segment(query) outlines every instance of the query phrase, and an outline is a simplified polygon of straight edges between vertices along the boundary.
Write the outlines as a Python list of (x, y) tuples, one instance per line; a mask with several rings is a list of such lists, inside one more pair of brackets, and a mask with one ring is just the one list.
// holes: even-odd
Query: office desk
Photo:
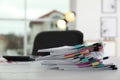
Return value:
[[(0, 80), (120, 80), (120, 70), (94, 70), (92, 69), (93, 70), (87, 69), (89, 70), (72, 71), (66, 71), (52, 70), (48, 70), (41, 68), (40, 62), (35, 61), (37, 62), (17, 63), (1, 63), (0, 66)], [(115, 61), (114, 63), (116, 63), (120, 69), (120, 58), (115, 58), (117, 59), (112, 59), (112, 62)]]

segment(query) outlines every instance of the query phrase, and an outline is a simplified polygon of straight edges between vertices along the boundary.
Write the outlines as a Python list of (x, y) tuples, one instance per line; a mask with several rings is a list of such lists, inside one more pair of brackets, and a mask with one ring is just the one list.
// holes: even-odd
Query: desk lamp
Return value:
[(75, 12), (71, 11), (70, 11), (65, 14), (64, 19), (61, 19), (57, 21), (57, 24), (58, 28), (62, 29), (63, 30), (68, 30), (68, 25), (67, 24), (71, 22), (74, 22), (75, 20)]

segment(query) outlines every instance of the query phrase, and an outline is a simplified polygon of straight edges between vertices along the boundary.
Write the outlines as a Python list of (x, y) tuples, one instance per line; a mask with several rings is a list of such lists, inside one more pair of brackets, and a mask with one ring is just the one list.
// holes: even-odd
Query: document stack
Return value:
[(37, 51), (39, 52), (50, 52), (50, 55), (37, 58), (36, 60), (40, 60), (41, 61), (41, 65), (42, 65), (50, 69), (68, 70), (75, 70), (90, 69), (106, 69), (117, 70), (117, 69), (116, 65), (112, 64), (105, 64), (102, 62), (110, 57), (103, 57), (102, 54), (103, 56), (102, 50), (103, 48), (102, 43), (93, 43), (95, 44), (87, 45), (81, 45), (69, 46), (55, 47), (57, 48), (41, 49)]

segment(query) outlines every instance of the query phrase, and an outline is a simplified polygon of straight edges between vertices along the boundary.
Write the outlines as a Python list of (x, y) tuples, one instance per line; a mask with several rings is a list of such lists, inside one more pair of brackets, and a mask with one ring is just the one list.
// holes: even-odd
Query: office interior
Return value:
[[(119, 29), (120, 23), (120, 0), (0, 0), (0, 80), (75, 80), (91, 80), (89, 79), (96, 80), (120, 80), (120, 61), (119, 63), (120, 57), (120, 27)], [(32, 52), (35, 38), (37, 34), (44, 32), (53, 31), (70, 31), (72, 30), (76, 30), (82, 32), (84, 36), (84, 44), (87, 45), (92, 44), (98, 42), (102, 42), (103, 46), (103, 56), (111, 56), (110, 63), (114, 63), (118, 68), (118, 70), (110, 70), (106, 69), (106, 68), (101, 70), (95, 68), (93, 69), (90, 68), (82, 70), (80, 69), (70, 71), (58, 70), (41, 69), (41, 65), (39, 60), (29, 61), (7, 61), (2, 57), (5, 56), (9, 57), (8, 56), (15, 58), (13, 57), (14, 55), (16, 60), (17, 56), (21, 59), (32, 56)], [(65, 15), (69, 14), (72, 13), (72, 17), (74, 16), (73, 20), (69, 22), (69, 20), (67, 23)], [(71, 16), (67, 18), (71, 19)], [(42, 44), (38, 44), (38, 46), (40, 45)], [(60, 23), (61, 25), (57, 24)]]
[(35, 1), (31, 0), (1, 0), (0, 7), (0, 54), (1, 56), (5, 55), (10, 56), (27, 56), (31, 55), (32, 50), (35, 36), (40, 32), (49, 31), (64, 31), (67, 29), (65, 28), (61, 28), (56, 25), (58, 20), (63, 19), (65, 18), (65, 14), (70, 11), (75, 12), (75, 19), (74, 21), (67, 24), (68, 30), (77, 30), (83, 32), (84, 36), (84, 40), (85, 44), (88, 44), (98, 42), (103, 42), (104, 48), (104, 54), (110, 56), (114, 57), (118, 57), (120, 56), (119, 52), (120, 52), (119, 48), (120, 44), (119, 38), (120, 38), (119, 34), (120, 32), (119, 28), (120, 20), (119, 22), (120, 14), (120, 8), (119, 10), (120, 4), (120, 0), (70, 0), (63, 0), (65, 1), (54, 0), (48, 1), (50, 0), (43, 0), (45, 1), (39, 0)]
[[(0, 54), (3, 55), (16, 55), (14, 56), (20, 55), (22, 56), (27, 55), (31, 55), (31, 53), (33, 46), (34, 39), (37, 33), (44, 31), (47, 31), (64, 30), (66, 29), (61, 29), (58, 27), (56, 25), (58, 19), (62, 19), (64, 18), (64, 14), (68, 12), (69, 11), (73, 11), (76, 13), (76, 17), (74, 22), (72, 22), (67, 25), (69, 30), (78, 30), (84, 33), (84, 39), (85, 43), (92, 43), (101, 41), (103, 42), (105, 46), (104, 46), (106, 55), (118, 57), (120, 56), (119, 51), (119, 44), (120, 46), (119, 37), (119, 16), (120, 18), (119, 13), (120, 13), (119, 8), (119, 0), (113, 0), (109, 1), (105, 0), (91, 0), (93, 1), (85, 0), (72, 0), (58, 1), (54, 1), (54, 0), (46, 4), (47, 0), (43, 1), (39, 0), (38, 1), (26, 0), (22, 0), (16, 1), (12, 0), (12, 1), (7, 0), (3, 0), (1, 1), (0, 14), (0, 25), (1, 29), (0, 30)], [(104, 34), (104, 32), (108, 27), (103, 28), (105, 27), (103, 26), (107, 26), (108, 24), (108, 26), (112, 25), (114, 26), (113, 30), (112, 28), (108, 30), (108, 34), (112, 34), (110, 35)], [(109, 22), (104, 22), (106, 21), (104, 20), (108, 21)], [(112, 19), (112, 23), (110, 22)]]

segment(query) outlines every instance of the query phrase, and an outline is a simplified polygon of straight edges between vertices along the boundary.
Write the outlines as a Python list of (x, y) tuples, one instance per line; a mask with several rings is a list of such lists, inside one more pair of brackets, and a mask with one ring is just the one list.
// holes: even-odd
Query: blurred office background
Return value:
[[(66, 12), (70, 11), (74, 11), (76, 14), (76, 20), (68, 25), (69, 30), (79, 30), (83, 32), (84, 34), (84, 39), (86, 43), (92, 43), (100, 41), (103, 41), (105, 46), (104, 52), (108, 55), (113, 56), (120, 56), (119, 52), (120, 52), (119, 48), (120, 44), (119, 37), (120, 39), (119, 33), (120, 33), (119, 29), (120, 20), (119, 22), (120, 14), (120, 0), (110, 0), (109, 3), (106, 0), (105, 5), (103, 0), (0, 0), (0, 55), (31, 55), (34, 39), (37, 33), (45, 31), (55, 31), (64, 30), (66, 29), (61, 29), (57, 27), (56, 22), (60, 19), (64, 19), (64, 16)], [(114, 31), (110, 31), (108, 30), (108, 34), (115, 34), (113, 35), (107, 35), (107, 30), (109, 27), (106, 27), (106, 25), (104, 30), (103, 25), (104, 24), (111, 25), (112, 25), (116, 28), (113, 28)], [(107, 22), (111, 21), (112, 19), (114, 23), (110, 24)], [(107, 3), (108, 7), (106, 9), (106, 5)], [(111, 7), (109, 9), (109, 6), (113, 6)]]

